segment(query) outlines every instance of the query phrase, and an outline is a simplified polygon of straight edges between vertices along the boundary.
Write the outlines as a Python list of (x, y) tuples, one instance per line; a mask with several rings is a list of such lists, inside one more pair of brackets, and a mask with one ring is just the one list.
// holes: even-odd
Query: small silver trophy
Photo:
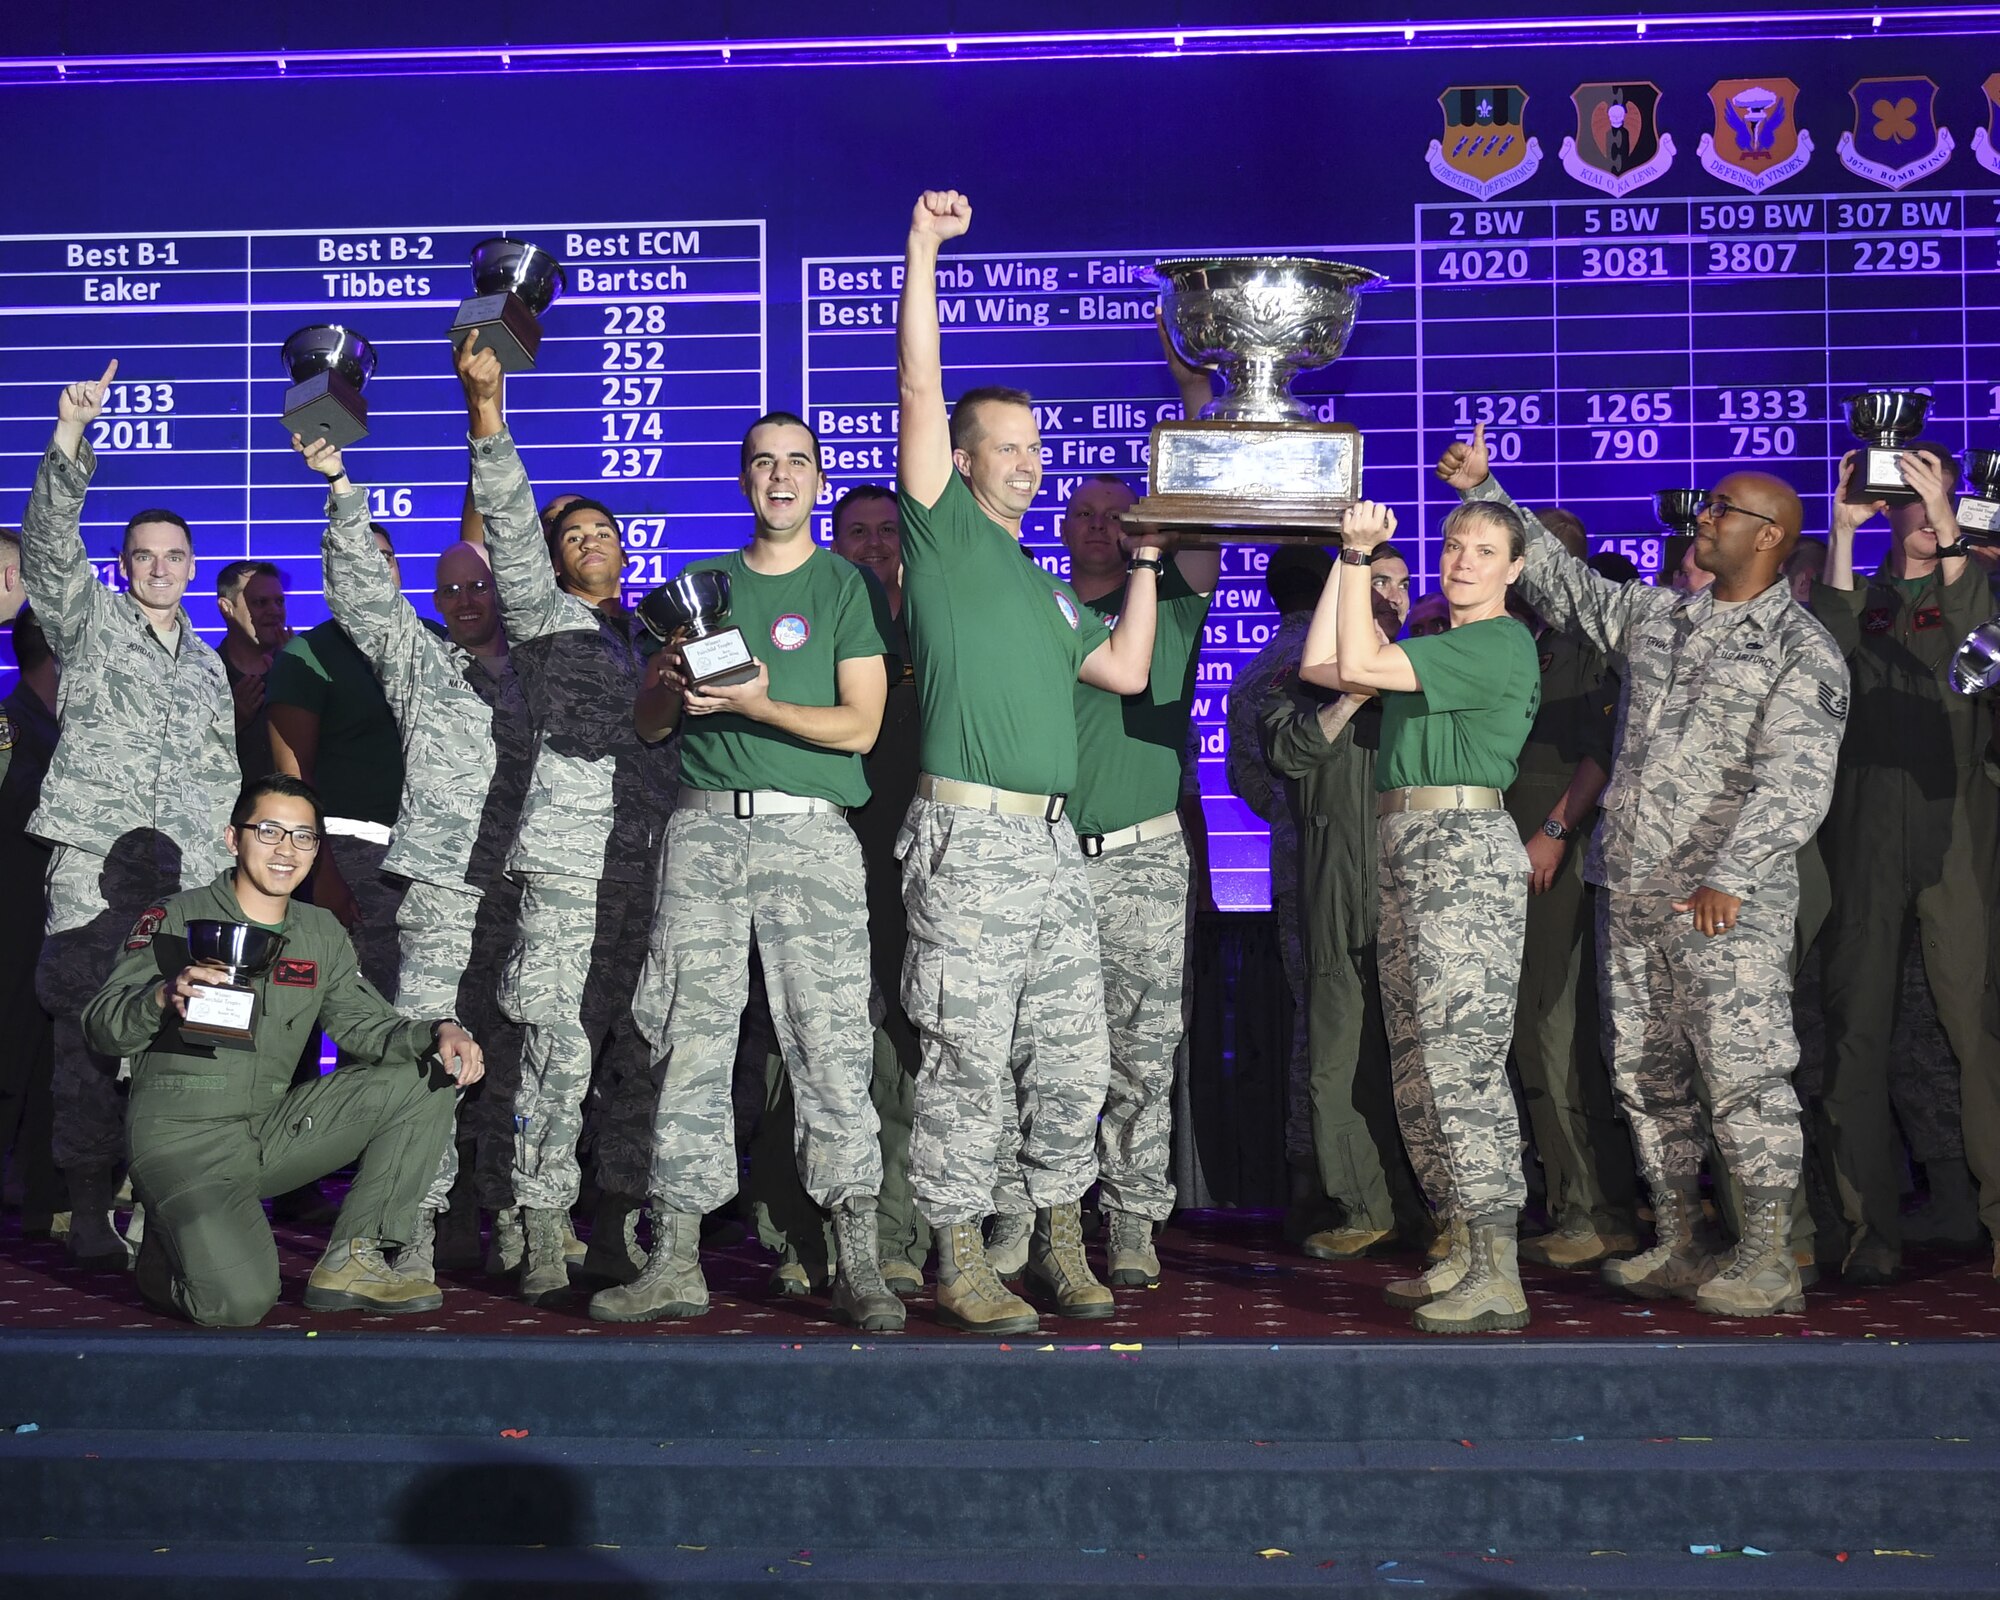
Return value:
[(542, 334), (539, 317), (568, 287), (564, 269), (552, 255), (530, 243), (501, 236), (486, 240), (475, 248), (470, 261), (477, 294), (460, 304), (449, 334), (456, 349), (477, 329), (480, 348), (493, 350), (504, 372), (533, 370)]
[(1960, 645), (1951, 662), (1950, 675), (1953, 688), (1963, 696), (1980, 694), (2000, 683), (2000, 616), (1996, 616), (1974, 629)]
[(282, 421), (288, 432), (310, 441), (322, 437), (339, 449), (367, 436), (367, 407), (361, 391), (376, 369), (376, 354), (366, 338), (338, 324), (303, 327), (285, 341), (282, 360), (293, 381), (285, 396)]
[[(1957, 503), (1956, 516), (1962, 535), (1993, 535), (2000, 532), (2000, 450), (1974, 449), (1966, 452), (1964, 458), (1964, 486), (1969, 492), (1963, 493)], [(1988, 544), (1995, 542), (1992, 537), (1975, 538), (1975, 543)]]
[(1176, 351), (1190, 366), (1220, 368), (1226, 392), (1205, 406), (1200, 417), (1160, 423), (1152, 432), (1147, 496), (1124, 515), (1124, 521), (1182, 531), (1188, 542), (1320, 542), (1339, 528), (1345, 508), (1361, 496), (1362, 438), (1351, 424), (1318, 422), (1312, 408), (1289, 394), (1296, 373), (1328, 365), (1346, 350), (1359, 311), (1358, 293), (1381, 280), (1375, 271), (1339, 262), (1301, 257), (1243, 257), (1165, 260), (1148, 273), (1161, 292), (1161, 316)]
[(1696, 489), (1669, 489), (1656, 492), (1655, 509), (1659, 522), (1677, 536), (1692, 536), (1705, 507), (1708, 496), (1707, 491)]
[(727, 573), (714, 570), (685, 571), (647, 595), (637, 608), (645, 627), (665, 644), (677, 641), (691, 688), (713, 685), (747, 682), (757, 676), (758, 664), (738, 627), (723, 624), (729, 610), (730, 584)]
[(282, 935), (255, 925), (203, 919), (188, 921), (185, 932), (190, 955), (196, 963), (224, 968), (228, 975), (226, 983), (198, 985), (196, 994), (188, 1000), (180, 1032), (243, 1043), (253, 1041), (258, 1010), (258, 993), (241, 980), (261, 974), (271, 966), (286, 942)]
[(1907, 485), (1895, 458), (1922, 433), (1932, 396), (1909, 390), (1868, 390), (1850, 397), (1845, 402), (1852, 434), (1865, 446), (1845, 498), (1849, 504), (1867, 504), (1877, 501), (1910, 502), (1919, 498)]

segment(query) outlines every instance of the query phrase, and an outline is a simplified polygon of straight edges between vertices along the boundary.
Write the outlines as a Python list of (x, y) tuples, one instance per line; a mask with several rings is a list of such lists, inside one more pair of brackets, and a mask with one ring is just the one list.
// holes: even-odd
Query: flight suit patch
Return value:
[(1912, 619), (1914, 628), (1921, 631), (1935, 630), (1943, 625), (1942, 610), (1936, 606), (1927, 606), (1916, 611)]
[(273, 982), (280, 986), (313, 988), (317, 986), (317, 961), (304, 959), (280, 958), (273, 970)]
[(1862, 621), (1863, 630), (1871, 634), (1886, 634), (1892, 630), (1894, 619), (1894, 612), (1888, 608), (1871, 608), (1863, 614)]
[(128, 952), (143, 950), (149, 946), (163, 924), (165, 913), (163, 905), (147, 908), (136, 921), (123, 948)]
[(11, 750), (15, 741), (14, 728), (10, 717), (4, 714), (0, 714), (0, 752)]

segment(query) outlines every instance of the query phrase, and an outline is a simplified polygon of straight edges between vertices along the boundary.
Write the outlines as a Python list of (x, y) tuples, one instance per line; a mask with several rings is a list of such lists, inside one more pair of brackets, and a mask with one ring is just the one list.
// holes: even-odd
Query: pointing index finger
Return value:
[(100, 394), (106, 390), (115, 376), (119, 365), (117, 358), (111, 358), (97, 385), (97, 389)]

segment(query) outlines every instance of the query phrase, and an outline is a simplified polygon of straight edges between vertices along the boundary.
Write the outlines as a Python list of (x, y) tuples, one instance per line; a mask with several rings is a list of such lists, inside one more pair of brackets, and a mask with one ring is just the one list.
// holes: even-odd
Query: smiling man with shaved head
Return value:
[[(1607, 890), (1598, 913), (1615, 1082), (1657, 1214), (1656, 1247), (1604, 1269), (1609, 1284), (1648, 1297), (1686, 1297), (1713, 1314), (1756, 1317), (1804, 1307), (1787, 1228), (1803, 1157), (1788, 969), (1799, 897), (1796, 855), (1827, 813), (1849, 702), (1847, 667), (1827, 630), (1795, 603), (1783, 569), (1803, 526), (1801, 502), (1790, 486), (1764, 472), (1731, 472), (1710, 493), (1696, 529), (1693, 562), (1715, 580), (1697, 594), (1605, 579), (1563, 550), (1532, 518), (1521, 593), (1554, 628), (1577, 632), (1618, 661), (1628, 690), (1617, 763), (1585, 874)], [(1696, 1073), (1709, 1106), (1715, 1158), (1743, 1188), (1741, 1236), (1725, 1264), (1696, 1240), (1699, 1171), (1708, 1150)], [(1513, 503), (1490, 475), (1482, 430), (1447, 450), (1437, 470), (1465, 498)]]

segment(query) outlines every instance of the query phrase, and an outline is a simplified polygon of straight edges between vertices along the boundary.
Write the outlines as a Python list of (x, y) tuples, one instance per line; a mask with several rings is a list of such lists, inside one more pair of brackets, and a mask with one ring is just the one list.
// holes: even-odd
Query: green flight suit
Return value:
[(1375, 950), (1379, 918), (1375, 770), (1381, 717), (1379, 701), (1371, 700), (1329, 742), (1318, 717), (1327, 698), (1300, 682), (1294, 666), (1287, 669), (1259, 718), (1267, 764), (1283, 777), (1297, 841), (1298, 904), (1304, 960), (1306, 1036), (1313, 1149), (1323, 1192), (1342, 1206), (1347, 1226), (1399, 1231), (1421, 1242), (1429, 1233), (1428, 1213), (1407, 1155), (1394, 1101)]
[[(245, 922), (229, 872), (146, 910), (127, 937), (108, 981), (85, 1008), (81, 1023), (93, 1049), (133, 1060), (126, 1133), (133, 1187), (168, 1254), (174, 1303), (196, 1324), (254, 1326), (276, 1302), (280, 1287), (276, 1249), (260, 1202), (359, 1159), (358, 1173), (331, 1231), (333, 1244), (361, 1237), (396, 1246), (411, 1239), (418, 1207), (451, 1133), (455, 1100), (450, 1079), (422, 1064), (431, 1049), (432, 1022), (401, 1017), (361, 975), (349, 936), (329, 912), (294, 901), (278, 928), (286, 940), (274, 965), (249, 983), (258, 995), (254, 1039), (244, 1047), (183, 1035), (174, 1012), (161, 1010), (155, 991), (190, 964), (184, 928), (191, 919)], [(353, 1056), (351, 1064), (297, 1088), (290, 1087), (302, 1044), (313, 1028), (322, 1028)]]
[[(1547, 1211), (1552, 1224), (1571, 1214), (1589, 1214), (1602, 1234), (1630, 1234), (1635, 1230), (1636, 1173), (1630, 1132), (1618, 1114), (1601, 1044), (1594, 909), (1581, 870), (1592, 815), (1577, 831), (1549, 888), (1528, 898), (1522, 970), (1518, 989), (1513, 1053), (1545, 1182)], [(1505, 806), (1526, 841), (1540, 833), (1584, 758), (1610, 773), (1619, 684), (1600, 651), (1575, 636), (1545, 629), (1537, 641), (1542, 683), (1541, 707), (1519, 759), (1517, 780), (1505, 793)]]
[(1889, 1054), (1907, 940), (1918, 937), (1940, 1023), (1959, 1063), (1965, 1153), (1981, 1188), (1981, 1219), (1990, 1232), (2000, 1233), (2000, 1048), (1983, 1027), (1988, 907), (1995, 893), (2000, 799), (1981, 773), (1993, 719), (1988, 697), (1963, 697), (1949, 687), (1949, 664), (1960, 642), (1992, 612), (1992, 596), (1978, 563), (1968, 561), (1951, 584), (1935, 572), (1920, 584), (1899, 584), (1886, 565), (1865, 585), (1846, 592), (1815, 583), (1811, 607), (1846, 655), (1852, 677), (1852, 710), (1842, 744), (1832, 806), (1820, 836), (1832, 887), (1832, 908), (1823, 939), (1823, 985), (1829, 1049), (1822, 1103), (1843, 1209), (1851, 1226), (1892, 1255), (1901, 1250), (1901, 1153), (1888, 1096)]

